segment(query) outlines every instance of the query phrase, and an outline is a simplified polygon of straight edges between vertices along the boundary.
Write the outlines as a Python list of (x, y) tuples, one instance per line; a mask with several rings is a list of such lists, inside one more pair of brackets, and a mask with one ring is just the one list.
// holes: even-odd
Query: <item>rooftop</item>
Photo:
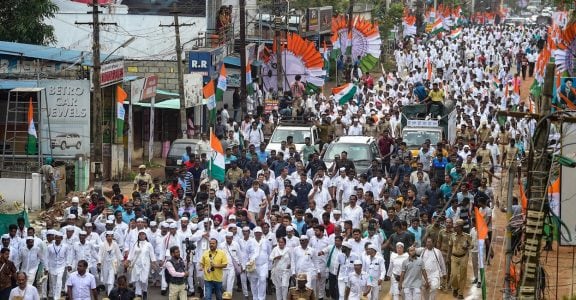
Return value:
[[(92, 53), (90, 52), (45, 46), (19, 43), (0, 41), (0, 55), (20, 56), (24, 57), (74, 64), (80, 64), (84, 66), (93, 66), (92, 57)], [(107, 53), (101, 53), (100, 57), (101, 61), (108, 57), (107, 61), (121, 60), (124, 57), (113, 55), (109, 57)]]

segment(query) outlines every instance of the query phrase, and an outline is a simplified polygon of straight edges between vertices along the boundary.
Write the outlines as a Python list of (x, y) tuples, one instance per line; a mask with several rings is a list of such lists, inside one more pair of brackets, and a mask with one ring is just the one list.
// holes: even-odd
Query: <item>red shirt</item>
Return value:
[(333, 234), (335, 229), (335, 225), (333, 223), (329, 223), (327, 224), (323, 224), (323, 225), (325, 228), (327, 235), (329, 236)]
[(391, 152), (391, 148), (394, 142), (394, 141), (391, 137), (387, 136), (389, 137), (384, 137), (379, 140), (378, 143), (379, 148), (382, 156), (389, 154)]

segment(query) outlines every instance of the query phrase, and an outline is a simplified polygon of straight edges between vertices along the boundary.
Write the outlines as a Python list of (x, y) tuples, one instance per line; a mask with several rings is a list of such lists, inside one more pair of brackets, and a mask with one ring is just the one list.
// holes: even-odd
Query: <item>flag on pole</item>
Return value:
[(324, 68), (326, 71), (326, 78), (329, 78), (330, 70), (330, 58), (327, 47), (326, 42), (325, 40), (323, 43), (323, 52), (324, 64)]
[(252, 95), (254, 92), (253, 85), (252, 72), (251, 68), (251, 64), (248, 62), (246, 66), (246, 73), (247, 95)]
[(218, 102), (222, 102), (224, 93), (227, 89), (227, 72), (224, 64), (222, 64), (219, 77), (218, 80), (216, 92), (216, 101)]
[(352, 54), (352, 44), (353, 34), (352, 30), (349, 30), (347, 34), (347, 45), (345, 54), (348, 56), (351, 56)]
[(339, 105), (342, 105), (347, 103), (351, 100), (352, 100), (356, 93), (357, 89), (356, 85), (355, 85), (351, 83), (347, 83), (345, 84), (332, 89), (332, 92), (334, 96), (335, 101), (337, 101)]
[(450, 37), (454, 39), (459, 37), (460, 36), (462, 32), (462, 28), (460, 27), (457, 28), (453, 30), (451, 30), (451, 32)]
[(209, 167), (210, 167), (209, 173), (211, 177), (221, 182), (225, 182), (225, 164), (224, 153), (222, 145), (220, 141), (211, 129), (210, 138), (211, 154), (210, 163)]
[(488, 228), (483, 216), (477, 207), (474, 208), (478, 243), (478, 267), (480, 271), (480, 277), (482, 288), (482, 299), (485, 300), (487, 299), (486, 281), (484, 266), (485, 240), (488, 236)]
[(124, 102), (127, 98), (127, 94), (122, 88), (119, 84), (116, 88), (116, 109), (117, 113), (116, 124), (116, 135), (117, 139), (123, 139), (124, 125), (125, 115)]
[(432, 80), (432, 65), (430, 57), (429, 59), (428, 57), (426, 62), (427, 72), (427, 79), (428, 81)]
[(442, 18), (438, 18), (432, 25), (431, 32), (431, 34), (435, 35), (443, 31), (444, 31), (443, 21)]
[(34, 107), (32, 102), (32, 98), (29, 99), (28, 116), (28, 120), (27, 118), (28, 126), (28, 133), (26, 147), (25, 145), (27, 155), (34, 155), (38, 154), (37, 149), (37, 134), (33, 118), (34, 114)]
[(203, 93), (206, 105), (209, 111), (209, 121), (210, 123), (214, 123), (216, 119), (216, 101), (214, 85), (214, 81), (210, 80), (203, 88)]

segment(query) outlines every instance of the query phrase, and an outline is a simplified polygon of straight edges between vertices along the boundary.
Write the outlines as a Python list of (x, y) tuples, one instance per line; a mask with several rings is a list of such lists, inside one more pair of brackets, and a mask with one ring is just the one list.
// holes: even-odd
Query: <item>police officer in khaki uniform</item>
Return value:
[(470, 235), (463, 232), (464, 220), (458, 219), (454, 227), (454, 233), (450, 240), (449, 254), (451, 259), (451, 283), (453, 290), (453, 296), (459, 299), (464, 299), (463, 295), (466, 284), (467, 276), (468, 256), (469, 250), (472, 245)]
[(453, 228), (453, 221), (450, 217), (445, 220), (445, 228), (441, 229), (439, 233), (436, 248), (440, 249), (442, 253), (445, 264), (445, 267), (447, 271), (447, 276), (442, 279), (441, 288), (443, 290), (449, 289), (449, 283), (451, 270), (450, 266), (451, 260), (449, 254), (449, 250), (450, 246), (449, 242), (451, 237), (454, 233)]
[(314, 300), (316, 299), (314, 294), (314, 290), (306, 287), (307, 279), (307, 273), (300, 273), (296, 276), (297, 286), (289, 289), (288, 296), (288, 300)]

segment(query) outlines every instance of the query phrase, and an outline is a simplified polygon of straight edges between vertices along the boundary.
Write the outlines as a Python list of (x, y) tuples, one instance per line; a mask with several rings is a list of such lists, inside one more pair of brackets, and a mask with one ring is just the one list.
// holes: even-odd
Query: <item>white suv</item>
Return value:
[(81, 139), (79, 134), (73, 133), (65, 133), (67, 134), (62, 134), (58, 135), (54, 138), (51, 141), (51, 148), (53, 149), (59, 147), (61, 150), (65, 150), (69, 148), (75, 148), (79, 150), (81, 147)]

